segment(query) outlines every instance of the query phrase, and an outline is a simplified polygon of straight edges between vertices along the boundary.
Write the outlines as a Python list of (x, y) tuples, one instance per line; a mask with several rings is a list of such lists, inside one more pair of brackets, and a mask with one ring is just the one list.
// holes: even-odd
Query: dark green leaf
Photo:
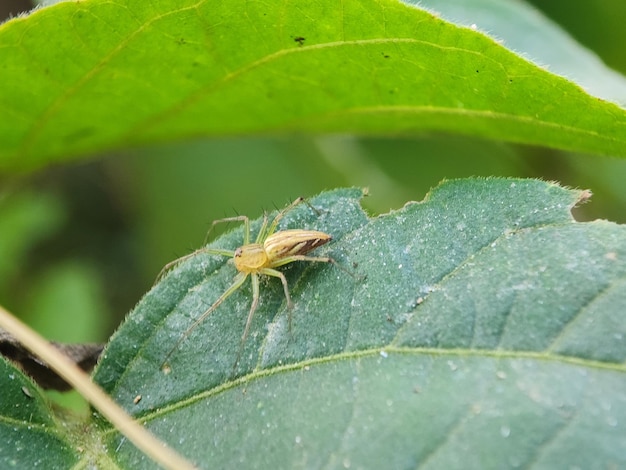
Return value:
[(0, 356), (0, 388), (2, 395), (0, 402), (0, 468), (31, 469), (35, 468), (52, 469), (72, 468), (77, 462), (79, 458), (76, 441), (72, 442), (70, 438), (55, 419), (39, 389), (16, 368)]
[[(170, 374), (160, 367), (182, 333), (228, 286), (236, 270), (221, 257), (199, 254), (178, 266), (147, 294), (112, 340), (94, 377), (124, 406), (163, 439), (205, 468), (511, 468), (515, 467), (552, 468), (618, 468), (626, 465), (626, 445), (625, 310), (626, 236), (624, 227), (606, 222), (576, 223), (569, 209), (587, 194), (540, 181), (504, 179), (478, 179), (446, 182), (431, 192), (425, 201), (370, 220), (359, 210), (359, 190), (337, 190), (310, 200), (322, 212), (319, 216), (303, 205), (287, 215), (280, 228), (316, 228), (334, 235), (333, 243), (319, 249), (362, 277), (357, 280), (331, 265), (296, 263), (284, 268), (296, 307), (288, 312), (280, 284), (275, 278), (262, 283), (261, 302), (239, 362), (233, 371), (252, 296), (247, 283), (193, 331), (169, 358)], [(124, 468), (151, 468), (151, 464), (111, 428), (104, 440)], [(241, 244), (241, 229), (215, 241), (213, 246), (232, 248)]]

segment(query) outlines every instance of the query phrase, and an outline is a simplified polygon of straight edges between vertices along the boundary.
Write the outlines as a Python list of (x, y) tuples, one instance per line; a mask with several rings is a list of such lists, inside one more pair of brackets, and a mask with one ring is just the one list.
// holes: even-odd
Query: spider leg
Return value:
[(232, 374), (234, 374), (241, 357), (243, 350), (249, 331), (254, 314), (258, 306), (259, 302), (260, 294), (259, 281), (259, 277), (257, 273), (251, 273), (251, 278), (253, 299), (246, 322), (245, 328), (241, 338), (239, 350), (235, 361), (232, 370)]
[[(267, 231), (267, 227), (268, 221), (267, 214), (268, 213), (264, 212), (263, 217), (263, 222), (261, 227), (258, 233), (257, 237), (255, 241), (257, 243), (261, 243), (266, 239), (269, 234)], [(246, 244), (250, 243), (249, 242), (249, 236), (248, 234), (248, 240), (244, 243)], [(248, 230), (249, 232), (249, 228), (248, 226)]]
[(258, 274), (252, 272), (251, 277), (252, 287), (253, 299), (246, 322), (243, 334), (241, 339), (242, 345), (247, 338), (251, 324), (252, 319), (257, 308), (259, 303), (260, 292), (259, 283), (259, 279)]
[(223, 302), (239, 288), (247, 278), (248, 274), (241, 272), (235, 276), (234, 281), (228, 289), (198, 318), (194, 322), (181, 336), (172, 349), (167, 354), (161, 366), (163, 368), (164, 368), (168, 360), (173, 353), (197, 326), (207, 317)]
[(303, 255), (294, 255), (279, 259), (275, 261), (270, 265), (273, 267), (278, 267), (297, 261), (320, 262), (328, 263), (332, 264), (352, 277), (358, 279), (357, 275), (343, 267), (333, 258), (329, 257), (314, 257)]
[(283, 273), (277, 270), (269, 268), (264, 268), (259, 271), (262, 274), (279, 278), (282, 283), (287, 303), (288, 313), (288, 320), (289, 330), (291, 331), (293, 303), (290, 296), (289, 291), (288, 284), (286, 278)]
[(199, 254), (204, 253), (214, 255), (218, 255), (230, 257), (234, 257), (234, 251), (230, 250), (215, 248), (200, 248), (189, 254), (182, 257), (176, 259), (168, 263), (162, 268), (157, 277), (155, 281), (155, 285), (171, 268)]
[(204, 240), (204, 244), (206, 244), (211, 233), (216, 225), (221, 223), (234, 222), (238, 221), (244, 223), (244, 244), (248, 244), (249, 242), (250, 227), (249, 218), (243, 214), (239, 216), (229, 217), (213, 221), (211, 226), (206, 235)]
[(298, 205), (304, 202), (307, 206), (319, 216), (321, 212), (313, 206), (304, 198), (301, 196), (296, 199), (289, 205), (278, 213), (275, 217), (270, 226), (267, 232), (266, 237), (273, 234), (276, 230), (281, 219), (290, 211)]
[(287, 307), (292, 310), (293, 304), (290, 296), (287, 282), (286, 278), (283, 273), (277, 270), (269, 268), (263, 268), (258, 271), (262, 274), (279, 278), (283, 284), (284, 292), (287, 302)]
[(284, 216), (287, 213), (295, 207), (304, 201), (305, 201), (303, 197), (299, 197), (293, 201), (290, 205), (283, 209), (276, 215), (271, 224), (268, 231), (268, 236), (275, 232), (278, 225), (280, 221)]

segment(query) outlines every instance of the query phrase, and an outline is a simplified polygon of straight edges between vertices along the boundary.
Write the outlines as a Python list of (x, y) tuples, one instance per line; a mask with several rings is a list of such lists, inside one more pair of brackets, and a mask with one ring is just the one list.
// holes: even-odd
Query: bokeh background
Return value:
[[(427, 191), (443, 179), (490, 175), (540, 178), (594, 191), (592, 202), (576, 210), (577, 220), (603, 218), (622, 223), (626, 221), (626, 161), (604, 157), (590, 156), (455, 136), (427, 134), (410, 138), (358, 139), (347, 136), (260, 138), (181, 142), (93, 157), (87, 162), (50, 168), (27, 175), (0, 175), (0, 302), (50, 339), (68, 342), (105, 341), (122, 319), (151, 286), (162, 265), (199, 247), (212, 220), (237, 213), (258, 217), (264, 210), (283, 206), (298, 196), (311, 196), (323, 190), (340, 186), (369, 187), (370, 193), (364, 204), (374, 216), (402, 206), (406, 201), (423, 199)], [(534, 0), (535, 6), (616, 70), (626, 75), (625, 32), (626, 4), (623, 0)], [(33, 7), (28, 1), (4, 0), (0, 4), (0, 18), (8, 18)]]

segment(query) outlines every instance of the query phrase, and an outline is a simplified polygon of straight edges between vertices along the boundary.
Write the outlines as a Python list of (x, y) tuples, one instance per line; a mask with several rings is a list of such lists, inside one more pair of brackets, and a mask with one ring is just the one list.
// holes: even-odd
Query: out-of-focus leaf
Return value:
[(25, 257), (26, 253), (38, 242), (56, 230), (61, 224), (65, 216), (63, 208), (59, 201), (47, 194), (24, 192), (20, 194), (5, 194), (0, 201), (0, 291), (9, 287), (8, 282), (18, 270)]

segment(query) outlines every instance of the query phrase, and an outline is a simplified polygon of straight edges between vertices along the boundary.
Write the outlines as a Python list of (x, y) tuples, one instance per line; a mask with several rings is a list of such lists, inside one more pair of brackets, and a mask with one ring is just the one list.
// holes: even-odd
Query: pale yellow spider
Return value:
[(311, 251), (331, 241), (332, 237), (328, 234), (320, 231), (295, 229), (276, 231), (279, 223), (286, 213), (303, 201), (317, 213), (316, 209), (300, 197), (277, 214), (269, 226), (266, 213), (255, 243), (250, 243), (250, 222), (247, 216), (230, 217), (214, 221), (209, 232), (218, 223), (239, 221), (244, 223), (244, 244), (233, 251), (219, 248), (201, 248), (190, 254), (169, 263), (164, 267), (159, 276), (175, 265), (200, 253), (206, 253), (231, 257), (238, 272), (229, 288), (187, 329), (167, 355), (163, 364), (164, 368), (170, 356), (199, 324), (242, 285), (250, 275), (252, 282), (252, 302), (241, 339), (242, 347), (247, 337), (252, 320), (259, 303), (259, 275), (273, 276), (281, 279), (288, 309), (292, 309), (293, 305), (289, 292), (287, 281), (283, 273), (275, 268), (297, 261), (323, 262), (336, 264), (335, 260), (329, 257), (317, 257), (305, 256)]

